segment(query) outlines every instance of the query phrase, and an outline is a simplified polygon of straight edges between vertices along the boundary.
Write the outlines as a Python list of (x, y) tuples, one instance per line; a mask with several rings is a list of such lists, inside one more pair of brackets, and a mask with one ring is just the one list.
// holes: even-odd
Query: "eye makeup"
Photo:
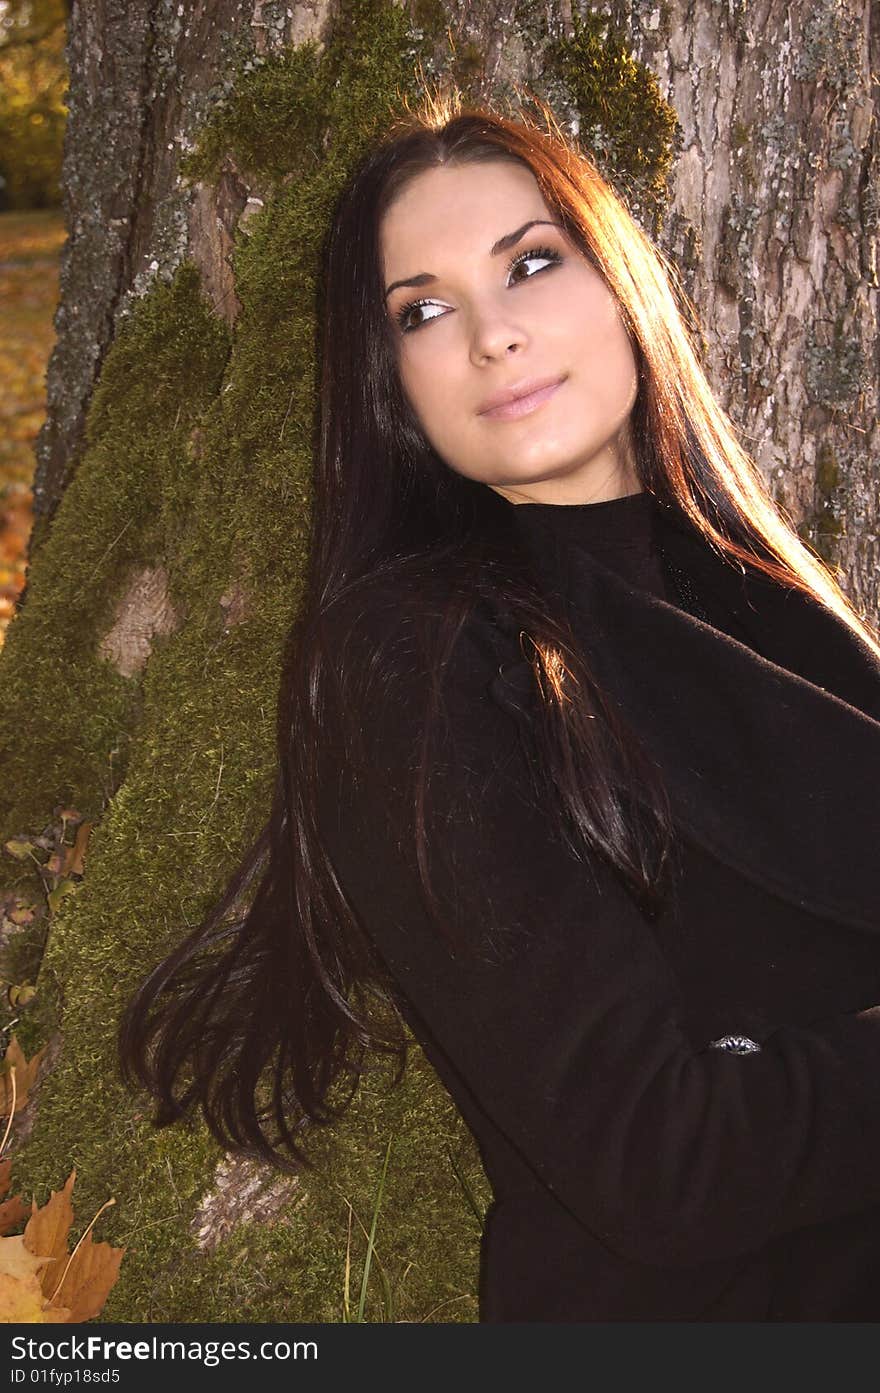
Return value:
[[(547, 260), (551, 265), (540, 269), (547, 270), (554, 265), (561, 263), (564, 259), (561, 253), (549, 247), (537, 246), (522, 251), (512, 258), (507, 267), (507, 276), (511, 275), (518, 265), (533, 259)], [(430, 318), (414, 324), (407, 324), (407, 319), (412, 312), (421, 307), (431, 305), (433, 300), (424, 297), (406, 302), (394, 315), (395, 322), (402, 333), (408, 334), (431, 322)], [(526, 276), (524, 280), (530, 280), (541, 271)]]

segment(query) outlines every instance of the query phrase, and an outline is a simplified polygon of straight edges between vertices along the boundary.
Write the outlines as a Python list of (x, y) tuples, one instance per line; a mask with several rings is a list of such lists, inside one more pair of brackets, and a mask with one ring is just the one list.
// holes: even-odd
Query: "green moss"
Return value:
[[(135, 322), (123, 327), (94, 396), (87, 427), (87, 466), (77, 473), (62, 500), (30, 578), (26, 607), (11, 623), (0, 660), (3, 701), (0, 711), (0, 758), (5, 774), (0, 790), (2, 840), (21, 831), (39, 829), (56, 804), (75, 804), (87, 819), (98, 819), (125, 774), (130, 718), (138, 703), (138, 679), (125, 678), (98, 656), (96, 639), (110, 627), (118, 598), (133, 572), (165, 555), (181, 525), (182, 512), (188, 505), (187, 435), (217, 390), (228, 347), (225, 331), (201, 299), (197, 272), (190, 267), (170, 287), (160, 286), (143, 304)], [(18, 872), (2, 863), (3, 884), (18, 883)], [(35, 775), (34, 752), (39, 750), (39, 772)]]
[(459, 88), (464, 92), (470, 91), (472, 85), (476, 84), (485, 70), (486, 54), (479, 46), (473, 43), (465, 43), (457, 49), (451, 72), (452, 77)]
[(749, 139), (749, 128), (746, 124), (739, 120), (735, 120), (732, 125), (731, 129), (730, 138), (731, 151), (735, 153), (741, 150), (745, 145)]
[(838, 560), (839, 540), (843, 530), (839, 512), (839, 490), (841, 482), (841, 472), (836, 453), (830, 443), (824, 442), (818, 452), (815, 481), (816, 485), (816, 507), (811, 521), (815, 548), (825, 561), (833, 565)]
[(816, 487), (819, 494), (823, 499), (830, 499), (840, 484), (840, 469), (835, 450), (830, 443), (824, 442), (820, 447), (817, 460), (816, 475)]
[(820, 446), (816, 464), (814, 505), (812, 510), (798, 526), (798, 533), (830, 567), (836, 567), (839, 557), (839, 541), (844, 532), (841, 519), (840, 492), (842, 485), (842, 471), (835, 451), (831, 443), (825, 442)]
[(655, 74), (632, 56), (624, 33), (604, 17), (590, 12), (582, 16), (575, 8), (573, 12), (573, 35), (560, 38), (549, 45), (544, 59), (549, 69), (560, 77), (579, 116), (579, 140), (596, 161), (604, 174), (620, 187), (635, 213), (640, 206), (653, 218), (655, 232), (668, 197), (667, 179), (674, 157), (678, 127), (676, 112), (662, 96)]
[[(318, 1170), (304, 1174), (272, 1223), (239, 1225), (209, 1254), (197, 1247), (191, 1224), (221, 1153), (200, 1124), (152, 1131), (147, 1100), (126, 1094), (115, 1070), (115, 1032), (120, 1010), (140, 977), (210, 908), (268, 811), (275, 764), (274, 717), (282, 644), (298, 604), (305, 556), (317, 370), (314, 351), (319, 256), (330, 208), (354, 158), (418, 87), (440, 40), (441, 6), (424, 0), (414, 18), (384, 0), (349, 0), (322, 52), (314, 44), (243, 62), (223, 100), (214, 104), (185, 172), (208, 181), (230, 160), (261, 188), (265, 206), (237, 235), (232, 262), (241, 311), (232, 331), (212, 312), (190, 263), (136, 301), (105, 361), (89, 414), (83, 458), (34, 560), (27, 603), (0, 652), (0, 754), (7, 776), (0, 793), (1, 838), (40, 830), (67, 804), (93, 822), (85, 876), (76, 894), (9, 941), (6, 974), (39, 970), (36, 998), (19, 1012), (18, 1033), (32, 1049), (60, 1030), (60, 1052), (39, 1087), (33, 1135), (14, 1155), (13, 1184), (42, 1202), (76, 1164), (77, 1230), (112, 1193), (118, 1202), (101, 1217), (96, 1237), (127, 1246), (120, 1277), (101, 1316), (109, 1321), (340, 1320), (350, 1205), (366, 1228), (389, 1137), (392, 1147), (367, 1306), (368, 1320), (475, 1320), (480, 1219), (490, 1194), (474, 1142), (418, 1048), (400, 1087), (390, 1092), (381, 1066), (366, 1080), (342, 1124), (311, 1139)], [(161, 564), (177, 625), (154, 640), (143, 672), (125, 678), (97, 652), (131, 576)], [(621, 60), (615, 69), (628, 95), (605, 91), (621, 161), (628, 131), (636, 143), (629, 167), (651, 181), (663, 167), (655, 120), (640, 126), (634, 108), (645, 81)], [(3, 885), (39, 904), (43, 889), (35, 867), (2, 857)], [(240, 587), (244, 611), (229, 623), (224, 605), (231, 586)], [(351, 1239), (355, 1284), (365, 1249), (356, 1220)], [(589, 49), (581, 30), (576, 55)]]
[[(320, 143), (326, 120), (326, 95), (322, 78), (322, 67), (316, 42), (268, 55), (241, 75), (228, 100), (217, 105), (202, 132), (197, 147), (180, 161), (180, 174), (202, 180), (215, 175), (221, 163), (230, 153), (246, 174), (273, 181), (282, 179), (286, 173), (313, 170), (321, 155)], [(299, 98), (295, 104), (286, 104), (280, 99), (295, 89)]]

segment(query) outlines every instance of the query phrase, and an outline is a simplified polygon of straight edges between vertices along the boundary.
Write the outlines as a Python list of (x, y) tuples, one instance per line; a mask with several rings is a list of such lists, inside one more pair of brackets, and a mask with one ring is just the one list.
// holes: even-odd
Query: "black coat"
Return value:
[[(601, 858), (578, 860), (555, 833), (528, 776), (531, 674), (507, 615), (475, 611), (444, 673), (449, 736), (431, 778), (432, 880), (444, 908), (486, 951), (482, 958), (449, 950), (429, 920), (406, 836), (412, 809), (406, 798), (421, 731), (424, 672), (399, 604), (380, 587), (335, 613), (336, 637), (369, 651), (391, 632), (412, 659), (401, 687), (387, 694), (377, 685), (360, 715), (374, 769), (356, 790), (333, 759), (326, 766), (321, 828), (340, 880), (399, 990), (402, 1011), (476, 1137), (495, 1196), (483, 1238), (482, 1321), (879, 1320), (880, 1314), (880, 826), (880, 663), (843, 623), (809, 598), (723, 561), (675, 510), (661, 510), (658, 523), (665, 553), (729, 621), (727, 632), (630, 584), (572, 541), (548, 554), (524, 507), (493, 496), (493, 508), (512, 511), (549, 583), (558, 588), (591, 665), (663, 773), (678, 834), (681, 872), (674, 903), (652, 924)], [(747, 1037), (738, 1050), (717, 1046), (727, 1036)]]

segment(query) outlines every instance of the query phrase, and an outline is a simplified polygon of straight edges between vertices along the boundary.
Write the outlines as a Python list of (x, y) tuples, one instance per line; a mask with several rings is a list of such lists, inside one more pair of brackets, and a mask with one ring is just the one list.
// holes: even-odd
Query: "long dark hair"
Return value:
[[(306, 1125), (329, 1123), (349, 1105), (371, 1051), (395, 1057), (398, 1080), (406, 1062), (407, 1032), (384, 970), (335, 876), (318, 831), (319, 753), (331, 740), (355, 759), (356, 732), (343, 716), (357, 711), (355, 660), (328, 639), (328, 618), (339, 603), (383, 577), (403, 595), (428, 592), (431, 576), (444, 575), (440, 619), (428, 658), (435, 699), (444, 663), (474, 604), (503, 605), (528, 638), (540, 716), (534, 730), (542, 790), (571, 847), (604, 856), (649, 916), (663, 903), (672, 837), (669, 808), (658, 774), (607, 704), (561, 615), (555, 614), (509, 532), (487, 525), (486, 488), (449, 468), (431, 448), (401, 389), (382, 285), (379, 237), (382, 214), (413, 177), (437, 165), (512, 160), (532, 171), (546, 202), (615, 295), (639, 366), (631, 433), (642, 487), (681, 512), (725, 555), (818, 597), (879, 654), (880, 646), (828, 571), (797, 537), (714, 397), (693, 347), (697, 319), (672, 267), (639, 228), (611, 187), (544, 109), (545, 130), (533, 116), (506, 117), (446, 97), (402, 115), (357, 167), (338, 203), (326, 245), (322, 304), (321, 431), (314, 464), (310, 549), (303, 602), (288, 635), (277, 707), (277, 775), (270, 817), (206, 920), (150, 973), (125, 1011), (118, 1036), (125, 1081), (145, 1085), (157, 1099), (156, 1125), (165, 1125), (199, 1107), (220, 1143), (294, 1171), (312, 1164), (299, 1139)], [(436, 700), (426, 710), (420, 763), (412, 789), (412, 832), (425, 895), (442, 933), (430, 884), (424, 810)], [(393, 685), (395, 657), (390, 649), (371, 655), (372, 676)], [(638, 779), (640, 801), (625, 795)]]

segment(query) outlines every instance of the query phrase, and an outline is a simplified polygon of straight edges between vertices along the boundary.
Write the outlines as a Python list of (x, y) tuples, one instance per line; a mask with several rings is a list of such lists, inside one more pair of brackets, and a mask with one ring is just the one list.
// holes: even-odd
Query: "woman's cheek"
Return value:
[(404, 380), (412, 404), (421, 414), (436, 417), (442, 413), (452, 401), (454, 396), (450, 386), (450, 375), (441, 354), (424, 354), (424, 361), (417, 364), (413, 363), (410, 371)]

